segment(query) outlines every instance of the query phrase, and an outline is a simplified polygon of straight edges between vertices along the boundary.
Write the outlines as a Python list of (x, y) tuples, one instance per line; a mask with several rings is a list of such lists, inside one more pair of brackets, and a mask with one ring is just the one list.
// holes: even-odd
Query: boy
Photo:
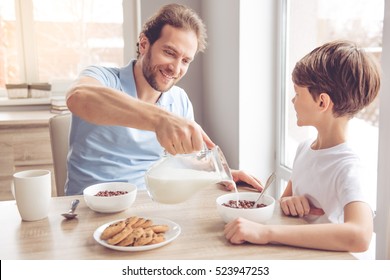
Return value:
[(377, 95), (380, 87), (380, 70), (374, 59), (353, 43), (346, 41), (334, 41), (318, 47), (299, 61), (293, 70), (292, 77), (296, 94), (292, 101), (297, 114), (297, 126), (313, 126), (318, 130), (316, 139), (301, 143), (297, 150), (291, 177), (280, 200), (281, 209), (285, 215), (304, 217), (310, 222), (306, 225), (263, 225), (248, 221), (240, 218), (227, 224), (224, 231), (226, 238), (235, 245), (246, 241), (258, 244), (276, 243), (309, 248), (340, 251), (361, 252), (368, 250), (373, 230), (373, 213), (363, 194), (359, 171), (360, 165), (358, 156), (349, 148), (346, 139), (348, 122), (354, 115), (373, 101)]

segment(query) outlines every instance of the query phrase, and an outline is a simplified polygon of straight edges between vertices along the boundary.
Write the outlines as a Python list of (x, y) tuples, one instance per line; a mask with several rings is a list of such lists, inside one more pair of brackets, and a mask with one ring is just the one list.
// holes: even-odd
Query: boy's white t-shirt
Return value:
[(309, 140), (299, 144), (296, 154), (293, 166), (291, 179), (292, 183), (292, 191), (294, 196), (306, 196), (315, 207), (324, 209), (325, 214), (321, 216), (309, 215), (305, 219), (311, 223), (344, 223), (344, 212), (343, 208), (349, 203), (355, 201), (363, 201), (369, 203), (365, 195), (362, 177), (362, 167), (360, 159), (354, 151), (345, 143), (326, 149), (314, 150), (310, 147), (314, 140)]

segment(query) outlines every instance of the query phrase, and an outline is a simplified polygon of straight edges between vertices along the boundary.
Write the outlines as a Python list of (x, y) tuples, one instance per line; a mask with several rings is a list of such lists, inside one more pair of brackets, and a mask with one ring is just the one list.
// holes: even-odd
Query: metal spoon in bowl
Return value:
[(71, 206), (70, 210), (66, 213), (63, 213), (62, 216), (63, 216), (67, 219), (72, 219), (76, 217), (77, 215), (77, 214), (73, 212), (75, 211), (79, 203), (79, 201), (80, 200), (76, 199), (71, 202)]
[(256, 208), (258, 203), (261, 199), (265, 193), (265, 192), (267, 189), (272, 183), (276, 177), (276, 174), (273, 172), (268, 178), (267, 180), (264, 188), (259, 196), (252, 207), (252, 208)]

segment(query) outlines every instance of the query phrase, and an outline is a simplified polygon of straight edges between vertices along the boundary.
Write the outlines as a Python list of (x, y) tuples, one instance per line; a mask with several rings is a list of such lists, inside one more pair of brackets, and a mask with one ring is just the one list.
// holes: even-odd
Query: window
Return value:
[[(303, 140), (316, 135), (315, 129), (310, 127), (297, 127), (295, 113), (291, 100), (294, 93), (291, 77), (292, 69), (297, 61), (314, 48), (328, 41), (339, 39), (345, 39), (354, 41), (380, 59), (382, 48), (382, 36), (384, 9), (384, 0), (346, 0), (342, 1), (334, 0), (283, 0), (283, 10), (285, 21), (282, 43), (283, 53), (283, 63), (281, 77), (282, 88), (281, 113), (280, 136), (278, 166), (278, 173), (281, 177), (279, 196), (285, 187), (290, 175), (297, 145)], [(351, 144), (359, 154), (368, 169), (366, 176), (366, 181), (370, 189), (369, 193), (372, 204), (376, 208), (376, 189), (377, 165), (379, 97), (374, 102), (351, 121), (349, 128), (349, 139)]]
[(0, 68), (0, 88), (4, 88), (6, 82), (11, 83), (19, 82), (19, 76), (18, 49), (16, 27), (16, 20), (14, 2), (13, 0), (5, 0), (0, 2)]
[(5, 87), (5, 83), (40, 82), (51, 82), (55, 80), (73, 80), (83, 68), (91, 64), (97, 64), (111, 66), (123, 66), (123, 17), (122, 0), (105, 1), (101, 0), (72, 0), (62, 1), (40, 0), (1, 0), (0, 5), (0, 69), (0, 89)]

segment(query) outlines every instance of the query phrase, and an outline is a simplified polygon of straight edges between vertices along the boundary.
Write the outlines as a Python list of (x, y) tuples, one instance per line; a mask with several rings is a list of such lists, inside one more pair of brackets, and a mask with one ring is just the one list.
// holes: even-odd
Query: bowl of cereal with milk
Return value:
[(216, 201), (217, 210), (223, 221), (227, 223), (239, 217), (241, 217), (255, 222), (262, 223), (266, 222), (272, 217), (274, 210), (275, 204), (275, 200), (272, 196), (265, 194), (257, 204), (256, 208), (252, 208), (256, 200), (259, 196), (259, 193), (255, 192), (235, 192), (219, 196)]
[(113, 213), (123, 211), (129, 208), (134, 202), (136, 198), (137, 191), (137, 187), (135, 185), (125, 182), (106, 182), (92, 185), (84, 189), (83, 193), (84, 199), (88, 207), (93, 210), (97, 212), (104, 213)]

